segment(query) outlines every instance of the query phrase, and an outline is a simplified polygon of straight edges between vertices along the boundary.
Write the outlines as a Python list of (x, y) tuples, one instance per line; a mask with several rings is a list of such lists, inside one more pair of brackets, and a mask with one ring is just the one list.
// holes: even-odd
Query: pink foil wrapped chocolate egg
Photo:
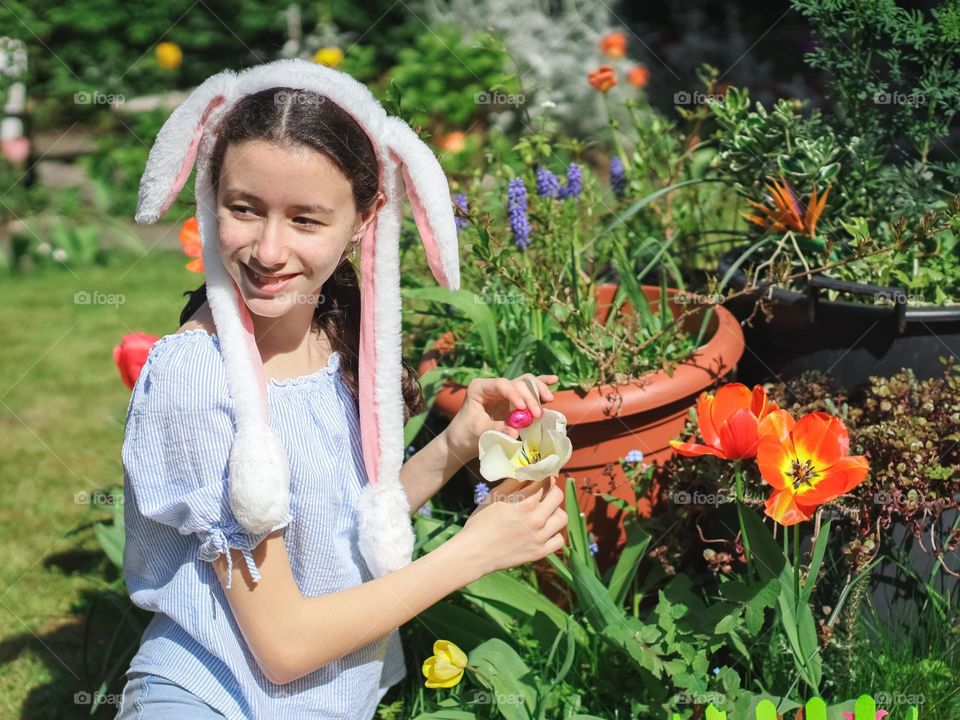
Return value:
[(509, 417), (507, 423), (508, 426), (515, 429), (520, 429), (525, 428), (532, 424), (533, 420), (533, 416), (531, 411), (527, 409), (519, 409), (512, 412)]

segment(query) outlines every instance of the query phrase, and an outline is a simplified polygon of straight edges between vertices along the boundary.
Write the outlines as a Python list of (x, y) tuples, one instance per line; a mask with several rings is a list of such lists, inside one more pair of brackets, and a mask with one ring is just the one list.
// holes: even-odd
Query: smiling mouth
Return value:
[(270, 292), (282, 289), (288, 285), (292, 280), (300, 275), (300, 273), (272, 276), (267, 276), (261, 275), (248, 266), (244, 265), (244, 271), (253, 286), (260, 290)]

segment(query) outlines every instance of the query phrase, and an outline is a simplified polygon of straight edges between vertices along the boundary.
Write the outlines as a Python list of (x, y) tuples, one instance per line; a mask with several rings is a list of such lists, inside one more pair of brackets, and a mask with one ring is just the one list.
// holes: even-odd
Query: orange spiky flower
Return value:
[(775, 180), (765, 186), (769, 192), (775, 208), (750, 200), (746, 201), (763, 214), (753, 215), (746, 213), (741, 213), (747, 220), (765, 228), (770, 228), (780, 232), (795, 231), (815, 238), (817, 221), (822, 214), (829, 191), (829, 185), (819, 197), (817, 187), (813, 187), (808, 204), (804, 210), (798, 201), (796, 195), (790, 185), (781, 174), (779, 183)]

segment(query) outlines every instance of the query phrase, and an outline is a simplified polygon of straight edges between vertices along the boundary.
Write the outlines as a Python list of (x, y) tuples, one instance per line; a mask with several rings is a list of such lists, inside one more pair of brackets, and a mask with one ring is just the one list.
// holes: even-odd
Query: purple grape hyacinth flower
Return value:
[(560, 181), (554, 174), (539, 164), (536, 169), (536, 175), (537, 191), (538, 195), (542, 197), (557, 198), (560, 191)]
[(623, 163), (619, 156), (612, 156), (610, 163), (610, 181), (611, 187), (617, 196), (622, 196), (626, 188), (627, 180)]
[(489, 486), (483, 482), (478, 482), (475, 487), (474, 498), (475, 504), (479, 505), (486, 499), (489, 493)]
[(528, 210), (526, 190), (522, 178), (513, 178), (508, 185), (508, 206), (511, 228), (513, 232), (516, 246), (521, 250), (526, 250), (530, 244), (530, 227), (527, 215)]
[(582, 191), (582, 168), (576, 163), (571, 163), (567, 170), (567, 177), (566, 184), (561, 187), (558, 196), (562, 199), (573, 197), (578, 197)]
[[(454, 195), (454, 203), (463, 213), (467, 213), (469, 210), (468, 200), (467, 195), (460, 193)], [(466, 227), (469, 223), (469, 221), (459, 213), (455, 211), (455, 224), (458, 233)]]

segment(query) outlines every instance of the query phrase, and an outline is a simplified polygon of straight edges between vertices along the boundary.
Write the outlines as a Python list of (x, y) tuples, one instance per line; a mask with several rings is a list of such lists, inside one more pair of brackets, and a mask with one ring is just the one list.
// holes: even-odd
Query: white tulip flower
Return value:
[[(541, 418), (535, 418), (529, 426), (519, 429), (520, 439), (515, 439), (501, 431), (489, 430), (480, 435), (479, 444), (480, 473), (488, 482), (494, 482), (508, 477), (523, 481), (537, 481), (556, 475), (572, 456), (572, 445), (566, 434), (566, 417), (560, 412), (543, 408)], [(539, 391), (531, 381), (526, 380), (535, 397), (539, 397)]]

